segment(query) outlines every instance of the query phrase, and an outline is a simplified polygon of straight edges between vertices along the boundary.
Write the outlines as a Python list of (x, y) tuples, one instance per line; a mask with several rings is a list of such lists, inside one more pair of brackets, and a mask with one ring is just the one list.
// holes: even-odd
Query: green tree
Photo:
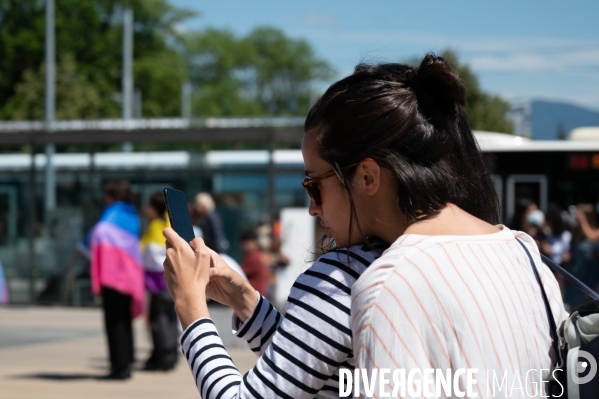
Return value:
[(244, 84), (243, 73), (249, 64), (249, 51), (233, 33), (227, 30), (210, 28), (201, 32), (190, 32), (186, 38), (184, 52), (188, 66), (190, 81), (194, 88), (192, 116), (250, 116), (264, 113), (254, 99), (243, 95)]
[(284, 114), (305, 115), (309, 109), (311, 82), (327, 79), (332, 77), (332, 69), (326, 62), (317, 58), (309, 44), (304, 40), (297, 40), (286, 37), (282, 31), (274, 28), (264, 27), (253, 30), (243, 41), (251, 50), (252, 64), (249, 75), (250, 93), (255, 92), (259, 103), (271, 114), (276, 115)]
[[(466, 101), (465, 110), (468, 121), (472, 129), (497, 132), (509, 133), (513, 133), (513, 123), (506, 117), (509, 110), (509, 103), (501, 97), (484, 92), (480, 85), (477, 77), (468, 64), (460, 62), (456, 53), (452, 50), (446, 49), (440, 55), (447, 60), (452, 67), (456, 70), (462, 81), (466, 90)], [(407, 62), (412, 65), (417, 65), (421, 59), (413, 58)]]
[(332, 77), (332, 68), (324, 61), (317, 58), (309, 44), (305, 40), (289, 38), (280, 30), (269, 27), (259, 27), (250, 32), (247, 36), (238, 37), (228, 30), (214, 29), (192, 33), (187, 37), (185, 51), (191, 83), (196, 87), (192, 109), (195, 116), (305, 115), (308, 111), (312, 83)]
[[(189, 11), (177, 8), (169, 4), (167, 0), (56, 0), (56, 49), (58, 61), (67, 56), (74, 57), (79, 82), (84, 81), (95, 87), (105, 105), (98, 108), (101, 112), (97, 117), (113, 117), (114, 104), (110, 104), (114, 93), (119, 93), (122, 67), (122, 12), (124, 4), (132, 7), (134, 14), (134, 85), (142, 91), (143, 101), (143, 114), (147, 116), (174, 116), (180, 113), (180, 87), (185, 78), (185, 70), (180, 56), (173, 46), (180, 38), (177, 27), (180, 22), (194, 14)], [(14, 119), (12, 108), (3, 105), (10, 102), (13, 106), (21, 100), (8, 101), (16, 94), (18, 84), (38, 73), (44, 57), (45, 2), (40, 0), (0, 0), (0, 105), (0, 119)], [(37, 107), (43, 107), (43, 90), (37, 103)], [(172, 101), (163, 101), (167, 94)], [(27, 111), (29, 115), (39, 111)]]
[[(78, 73), (76, 63), (72, 54), (67, 54), (60, 57), (56, 70), (56, 119), (60, 120), (77, 119), (95, 119), (104, 116), (118, 117), (119, 111), (116, 103), (104, 101), (100, 94), (102, 90), (98, 88), (98, 81), (94, 85), (83, 75)], [(45, 64), (42, 64), (38, 70), (26, 70), (23, 74), (22, 81), (16, 85), (14, 95), (10, 98), (5, 107), (6, 112), (15, 120), (39, 120), (44, 118), (43, 107), (39, 105), (43, 101), (45, 88)]]

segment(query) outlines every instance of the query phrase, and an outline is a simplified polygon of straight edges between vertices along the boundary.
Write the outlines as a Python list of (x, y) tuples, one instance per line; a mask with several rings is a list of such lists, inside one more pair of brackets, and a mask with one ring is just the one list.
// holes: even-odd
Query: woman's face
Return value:
[[(359, 233), (355, 223), (353, 228), (352, 237), (348, 238), (350, 214), (350, 207), (349, 198), (345, 189), (335, 174), (330, 177), (320, 181), (317, 185), (321, 194), (321, 205), (316, 205), (313, 200), (310, 201), (309, 212), (311, 216), (318, 216), (321, 220), (321, 224), (326, 230), (326, 236), (334, 238), (338, 247), (342, 247), (359, 243), (361, 241)], [(302, 145), (302, 152), (306, 174), (309, 177), (315, 177), (326, 173), (332, 170), (332, 166), (324, 160), (318, 156), (318, 144), (313, 133), (306, 133)]]

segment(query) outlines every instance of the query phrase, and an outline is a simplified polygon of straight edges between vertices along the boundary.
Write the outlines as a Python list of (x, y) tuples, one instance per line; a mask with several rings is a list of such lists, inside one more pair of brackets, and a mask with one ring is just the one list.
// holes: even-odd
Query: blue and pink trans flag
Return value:
[(107, 287), (132, 296), (131, 316), (135, 317), (143, 313), (144, 305), (144, 272), (142, 268), (142, 259), (140, 249), (140, 225), (138, 216), (134, 206), (124, 202), (116, 202), (106, 207), (99, 221), (94, 227), (91, 234), (91, 269), (92, 291), (96, 294), (100, 294), (102, 287)]
[(0, 304), (7, 304), (9, 301), (9, 295), (7, 282), (5, 278), (2, 264), (0, 261)]

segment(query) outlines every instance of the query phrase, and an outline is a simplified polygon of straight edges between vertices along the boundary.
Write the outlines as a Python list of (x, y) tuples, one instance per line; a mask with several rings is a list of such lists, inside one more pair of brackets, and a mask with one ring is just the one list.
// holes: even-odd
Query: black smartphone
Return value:
[(170, 221), (171, 226), (175, 232), (187, 242), (191, 242), (195, 237), (194, 231), (192, 225), (191, 219), (188, 208), (186, 196), (182, 191), (170, 188), (164, 188), (163, 192)]

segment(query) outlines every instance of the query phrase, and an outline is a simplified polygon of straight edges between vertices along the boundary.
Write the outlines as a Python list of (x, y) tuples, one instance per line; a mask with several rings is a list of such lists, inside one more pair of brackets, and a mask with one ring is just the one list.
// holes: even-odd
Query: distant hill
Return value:
[(532, 138), (539, 140), (552, 140), (557, 139), (558, 126), (561, 122), (566, 133), (569, 133), (572, 129), (583, 126), (599, 126), (599, 111), (594, 111), (578, 106), (566, 103), (551, 102), (539, 100), (533, 100), (530, 104), (532, 132)]

